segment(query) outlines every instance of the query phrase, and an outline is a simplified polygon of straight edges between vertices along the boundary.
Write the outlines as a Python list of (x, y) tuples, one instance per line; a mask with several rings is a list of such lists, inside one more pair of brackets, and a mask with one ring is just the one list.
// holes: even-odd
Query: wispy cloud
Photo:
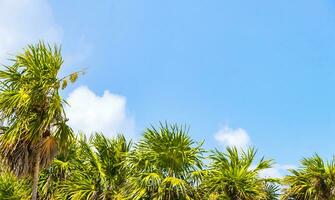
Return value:
[(41, 39), (53, 43), (60, 43), (63, 35), (63, 30), (55, 21), (51, 7), (46, 0), (1, 0), (0, 3), (0, 63), (5, 63), (6, 59), (10, 58), (17, 53), (17, 51), (24, 47), (28, 43), (34, 43)]
[(238, 148), (245, 148), (251, 144), (251, 141), (247, 131), (241, 128), (232, 128), (228, 126), (224, 126), (223, 128), (217, 131), (214, 135), (215, 139), (220, 143), (226, 146), (234, 146)]

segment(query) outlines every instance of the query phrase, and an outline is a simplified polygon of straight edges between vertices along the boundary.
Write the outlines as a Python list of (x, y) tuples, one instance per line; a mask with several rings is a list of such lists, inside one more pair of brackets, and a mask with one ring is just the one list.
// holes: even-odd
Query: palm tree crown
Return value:
[(59, 48), (48, 46), (41, 42), (36, 45), (30, 45), (20, 54), (13, 60), (14, 64), (10, 66), (5, 66), (0, 72), (0, 119), (3, 124), (2, 131), (0, 135), (0, 154), (13, 172), (18, 176), (34, 175), (33, 199), (37, 199), (37, 182), (40, 169), (49, 164), (55, 156), (59, 147), (64, 147), (65, 144), (72, 135), (72, 131), (66, 124), (66, 119), (63, 107), (64, 102), (59, 94), (59, 87), (65, 88), (68, 80), (75, 81), (77, 77), (77, 72), (62, 80), (58, 79), (58, 73), (63, 63)]
[(334, 159), (328, 163), (324, 162), (320, 156), (316, 155), (310, 158), (304, 158), (301, 162), (301, 167), (298, 169), (290, 169), (291, 174), (285, 177), (283, 182), (288, 186), (284, 191), (283, 200), (295, 199), (298, 200), (335, 200), (335, 161)]
[(274, 180), (260, 178), (259, 173), (263, 170), (271, 167), (273, 161), (262, 158), (254, 167), (253, 163), (257, 152), (251, 148), (246, 151), (241, 151), (241, 153), (234, 147), (232, 148), (228, 147), (226, 153), (216, 150), (209, 156), (212, 161), (207, 172), (202, 184), (203, 191), (207, 191), (207, 198), (212, 199), (248, 200), (268, 199), (267, 183)]
[(130, 149), (131, 143), (126, 141), (125, 137), (122, 134), (110, 139), (101, 134), (92, 135), (89, 140), (82, 136), (78, 143), (75, 159), (69, 161), (68, 178), (64, 182), (63, 186), (60, 190), (60, 194), (68, 199), (79, 200), (84, 199), (93, 200), (105, 200), (122, 198), (121, 191), (121, 187), (125, 184), (127, 172), (127, 168), (123, 167), (123, 163), (127, 154)]
[(129, 180), (125, 188), (125, 193), (129, 199), (158, 199), (162, 200), (183, 199), (197, 199), (197, 192), (195, 188), (195, 182), (196, 180), (194, 175), (202, 166), (201, 156), (203, 151), (200, 144), (196, 144), (187, 134), (187, 129), (184, 127), (176, 125), (161, 124), (158, 128), (152, 127), (146, 130), (142, 140), (136, 145), (135, 150), (130, 153), (127, 164), (131, 169), (132, 176)]

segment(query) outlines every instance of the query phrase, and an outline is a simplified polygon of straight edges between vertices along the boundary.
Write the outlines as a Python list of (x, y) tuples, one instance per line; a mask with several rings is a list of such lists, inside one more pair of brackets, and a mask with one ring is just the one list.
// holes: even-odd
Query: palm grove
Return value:
[(40, 200), (54, 199), (93, 200), (120, 200), (124, 199), (147, 200), (186, 200), (190, 199), (201, 200), (273, 200), (277, 199), (290, 200), (335, 200), (335, 161), (325, 162), (317, 155), (302, 160), (300, 168), (290, 170), (288, 175), (282, 179), (261, 177), (261, 171), (273, 167), (274, 161), (263, 158), (257, 161), (255, 149), (239, 150), (233, 147), (227, 147), (225, 151), (203, 149), (202, 142), (195, 141), (189, 136), (187, 127), (175, 124), (162, 123), (157, 126), (150, 127), (145, 130), (139, 142), (133, 143), (121, 135), (109, 139), (101, 133), (94, 134), (88, 138), (84, 134), (74, 133), (67, 123), (66, 115), (63, 108), (66, 103), (60, 96), (59, 91), (65, 88), (68, 83), (75, 82), (81, 71), (59, 78), (59, 71), (63, 63), (60, 48), (41, 43), (29, 45), (13, 59), (11, 65), (3, 66), (0, 72), (0, 115), (1, 119), (0, 142), (0, 199), (9, 200), (25, 199)]

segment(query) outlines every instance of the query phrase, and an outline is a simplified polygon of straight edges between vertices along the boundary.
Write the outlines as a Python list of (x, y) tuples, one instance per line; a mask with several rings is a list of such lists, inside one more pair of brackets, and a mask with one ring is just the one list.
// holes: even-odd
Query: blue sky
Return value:
[[(121, 129), (130, 124), (134, 136), (139, 135), (144, 127), (164, 120), (191, 125), (190, 135), (198, 140), (206, 139), (205, 148), (223, 148), (227, 141), (221, 143), (215, 139), (215, 133), (230, 134), (242, 133), (247, 135), (249, 140), (247, 144), (257, 147), (260, 154), (275, 159), (277, 163), (295, 165), (304, 156), (309, 156), (316, 152), (329, 159), (334, 153), (335, 121), (335, 3), (330, 0), (269, 1), (265, 0), (244, 1), (238, 0), (233, 1), (219, 0), (206, 1), (194, 0), (177, 0), (161, 1), (147, 0), (133, 1), (125, 0), (111, 1), (59, 0), (55, 1), (25, 0), (34, 5), (30, 18), (17, 20), (23, 24), (27, 23), (33, 25), (38, 32), (33, 32), (26, 27), (22, 29), (30, 33), (30, 37), (24, 41), (34, 41), (38, 35), (43, 39), (62, 43), (66, 67), (64, 73), (87, 67), (87, 73), (79, 81), (64, 92), (64, 96), (70, 96), (78, 88), (92, 98), (90, 102), (78, 100), (88, 107), (93, 104), (104, 110), (100, 96), (112, 100), (118, 99), (122, 109), (119, 113), (126, 115), (121, 119), (127, 121), (121, 126), (114, 126)], [(8, 43), (9, 52), (22, 46), (20, 42), (13, 48)], [(50, 38), (50, 27), (55, 34)], [(0, 27), (7, 24), (0, 21)]]

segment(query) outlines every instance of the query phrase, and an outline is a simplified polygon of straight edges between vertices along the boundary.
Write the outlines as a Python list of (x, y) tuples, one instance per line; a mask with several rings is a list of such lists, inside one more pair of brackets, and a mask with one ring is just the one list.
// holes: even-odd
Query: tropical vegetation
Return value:
[(291, 174), (285, 177), (283, 181), (288, 187), (284, 189), (285, 192), (283, 196), (284, 200), (294, 199), (301, 200), (308, 200), (306, 199), (315, 200), (335, 200), (335, 161), (334, 159), (329, 162), (326, 162), (317, 154), (310, 158), (304, 158), (301, 162), (301, 167), (298, 169), (290, 169)]
[(258, 162), (254, 164), (256, 153), (255, 149), (251, 148), (246, 151), (242, 151), (239, 153), (237, 148), (232, 148), (228, 147), (225, 153), (218, 150), (212, 151), (209, 157), (212, 161), (208, 167), (207, 172), (203, 180), (201, 185), (207, 199), (252, 199), (256, 200), (261, 199), (271, 199), (272, 196), (276, 197), (276, 190), (273, 195), (269, 192), (269, 184), (275, 183), (275, 179), (267, 178), (261, 178), (260, 172), (271, 167), (273, 163), (271, 160), (267, 160), (263, 158)]
[(204, 148), (204, 141), (196, 141), (190, 137), (189, 127), (177, 124), (164, 123), (146, 128), (139, 140), (132, 142), (121, 134), (109, 138), (102, 133), (89, 134), (75, 133), (67, 124), (68, 119), (64, 110), (65, 103), (60, 94), (60, 90), (65, 89), (69, 82), (75, 82), (81, 71), (62, 77), (58, 77), (63, 63), (60, 47), (39, 43), (35, 45), (29, 45), (12, 60), (12, 65), (3, 66), (0, 70), (0, 200), (38, 199), (43, 200), (147, 200), (273, 200), (279, 199), (288, 200), (335, 200), (335, 160), (325, 161), (318, 155), (302, 159), (300, 167), (289, 170), (287, 175), (282, 178), (264, 176), (264, 170), (270, 170), (275, 164), (273, 160), (258, 156), (254, 148), (241, 149), (234, 147), (210, 150)]

